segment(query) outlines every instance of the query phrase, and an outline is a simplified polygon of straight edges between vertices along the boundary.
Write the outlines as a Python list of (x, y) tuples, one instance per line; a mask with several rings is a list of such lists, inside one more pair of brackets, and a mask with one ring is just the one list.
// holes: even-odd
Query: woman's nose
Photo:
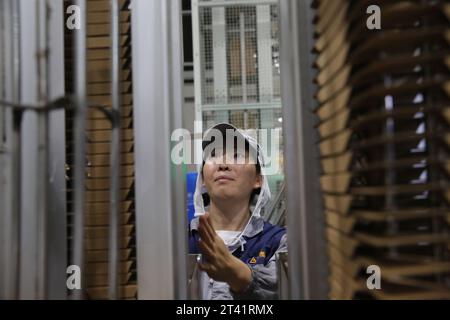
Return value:
[(226, 163), (222, 163), (217, 166), (219, 166), (218, 169), (219, 171), (230, 170), (230, 168), (228, 164)]

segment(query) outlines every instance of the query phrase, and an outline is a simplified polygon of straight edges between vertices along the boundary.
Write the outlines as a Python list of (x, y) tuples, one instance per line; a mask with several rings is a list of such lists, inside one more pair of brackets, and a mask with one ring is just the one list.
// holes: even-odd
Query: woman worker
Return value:
[(205, 133), (202, 144), (203, 152), (203, 163), (197, 178), (196, 189), (194, 196), (195, 218), (191, 221), (189, 233), (189, 251), (193, 254), (202, 254), (202, 262), (198, 265), (203, 272), (202, 286), (203, 299), (278, 299), (276, 261), (278, 253), (287, 251), (286, 229), (269, 223), (261, 217), (261, 211), (270, 199), (270, 192), (264, 170), (263, 154), (256, 140), (229, 124), (222, 123), (212, 127)]

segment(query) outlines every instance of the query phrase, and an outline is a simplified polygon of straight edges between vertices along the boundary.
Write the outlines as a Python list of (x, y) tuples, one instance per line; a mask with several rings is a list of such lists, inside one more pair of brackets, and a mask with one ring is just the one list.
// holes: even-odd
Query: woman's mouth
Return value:
[(218, 182), (232, 181), (235, 179), (230, 178), (232, 177), (224, 176), (220, 176), (218, 177), (213, 181)]

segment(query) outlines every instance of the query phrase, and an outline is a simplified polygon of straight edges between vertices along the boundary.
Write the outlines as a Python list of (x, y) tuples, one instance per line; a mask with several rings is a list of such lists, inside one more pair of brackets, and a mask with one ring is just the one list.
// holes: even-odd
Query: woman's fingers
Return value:
[(211, 232), (212, 228), (209, 224), (206, 215), (205, 215), (201, 217), (200, 218), (199, 232), (201, 228), (205, 234), (205, 235), (211, 243), (211, 244), (214, 243), (215, 239), (215, 232)]
[(200, 239), (198, 242), (198, 245), (202, 253), (203, 254), (205, 255), (207, 260), (211, 257), (213, 252), (211, 247), (203, 240)]
[(204, 263), (198, 263), (199, 269), (202, 271), (207, 272), (208, 268), (208, 265)]
[(201, 239), (210, 245), (212, 245), (213, 241), (213, 240), (209, 234), (209, 232), (207, 231), (205, 226), (204, 223), (200, 222), (198, 229), (200, 236)]
[(209, 213), (206, 213), (204, 217), (204, 224), (207, 229), (208, 232), (211, 238), (214, 239), (216, 235), (216, 233), (212, 225), (212, 221)]
[(200, 270), (205, 272), (209, 275), (210, 275), (212, 271), (213, 273), (213, 266), (207, 263), (199, 263), (198, 265)]

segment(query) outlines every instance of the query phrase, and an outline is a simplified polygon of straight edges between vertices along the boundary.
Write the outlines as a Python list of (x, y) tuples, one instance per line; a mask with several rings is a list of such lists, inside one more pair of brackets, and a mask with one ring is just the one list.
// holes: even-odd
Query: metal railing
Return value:
[(201, 258), (201, 254), (189, 254), (188, 257), (188, 300), (201, 300), (203, 296), (202, 279), (202, 271), (199, 269), (198, 264)]
[[(111, 83), (112, 109), (87, 101), (86, 78), (86, 0), (73, 1), (80, 9), (81, 27), (74, 32), (73, 45), (74, 94), (61, 97), (48, 101), (46, 93), (51, 84), (48, 79), (50, 66), (48, 59), (50, 52), (48, 38), (50, 13), (47, 0), (36, 3), (36, 14), (38, 43), (37, 54), (37, 83), (39, 92), (38, 103), (34, 104), (30, 103), (26, 104), (20, 102), (20, 86), (19, 71), (23, 63), (20, 59), (20, 43), (27, 35), (19, 32), (20, 18), (19, 5), (11, 6), (12, 33), (8, 35), (12, 50), (11, 57), (14, 62), (11, 70), (12, 78), (12, 99), (0, 99), (0, 110), (12, 109), (12, 129), (6, 136), (6, 145), (0, 149), (2, 156), (10, 154), (9, 168), (1, 168), (11, 175), (11, 179), (5, 180), (4, 188), (10, 191), (6, 193), (11, 206), (3, 214), (10, 227), (1, 262), (7, 285), (2, 293), (6, 299), (17, 299), (21, 297), (20, 288), (21, 274), (20, 270), (22, 219), (21, 204), (28, 200), (21, 197), (23, 121), (24, 113), (36, 113), (39, 119), (47, 119), (49, 113), (61, 109), (74, 112), (74, 147), (75, 151), (74, 168), (74, 228), (72, 246), (72, 263), (82, 268), (84, 264), (84, 230), (85, 186), (86, 116), (88, 107), (100, 110), (112, 125), (110, 166), (111, 172), (110, 187), (109, 275), (109, 299), (118, 299), (118, 245), (119, 229), (118, 225), (120, 196), (120, 122), (119, 59), (119, 18), (120, 10), (118, 0), (110, 0), (111, 10)], [(38, 120), (38, 132), (40, 132), (38, 157), (40, 162), (36, 168), (41, 171), (34, 187), (39, 193), (41, 204), (37, 213), (37, 234), (40, 241), (37, 246), (39, 257), (38, 275), (35, 296), (39, 299), (48, 298), (47, 277), (48, 249), (46, 228), (48, 221), (46, 201), (49, 197), (49, 189), (45, 187), (50, 179), (50, 172), (43, 170), (51, 160), (46, 146), (48, 138), (48, 121)], [(71, 298), (82, 299), (84, 295), (82, 290), (75, 290)], [(8, 259), (4, 259), (5, 251), (9, 254)]]
[(120, 13), (119, 2), (116, 0), (111, 0), (110, 4), (111, 14), (110, 12), (111, 53), (111, 86), (112, 110), (116, 116), (116, 125), (112, 127), (110, 162), (110, 170), (111, 174), (110, 187), (110, 206), (109, 241), (109, 299), (118, 299), (118, 266), (119, 260), (118, 256), (119, 244), (118, 245), (119, 233), (120, 195), (120, 142), (121, 130), (120, 122), (121, 116), (120, 105), (121, 107), (120, 90), (120, 41), (119, 18)]
[(264, 211), (264, 219), (269, 222), (273, 224), (280, 225), (285, 225), (286, 208), (285, 203), (286, 198), (285, 185), (284, 181), (281, 186), (279, 191), (273, 200), (269, 203), (268, 207)]
[(289, 284), (288, 261), (288, 253), (286, 252), (282, 252), (277, 254), (277, 269), (278, 291), (278, 298), (281, 300), (285, 300), (289, 299)]
[[(72, 96), (65, 96), (51, 101), (47, 104), (38, 104), (34, 105), (28, 104), (21, 104), (9, 101), (0, 100), (0, 108), (12, 108), (14, 123), (13, 128), (11, 156), (15, 164), (14, 176), (12, 180), (16, 183), (20, 181), (20, 165), (22, 156), (21, 152), (22, 128), (22, 120), (25, 112), (47, 113), (61, 109), (67, 110), (72, 110), (78, 113), (79, 111), (76, 98)], [(16, 221), (12, 227), (12, 235), (15, 240), (11, 242), (16, 249), (13, 250), (14, 256), (10, 257), (11, 261), (17, 261), (13, 264), (9, 264), (9, 268), (14, 268), (14, 270), (9, 270), (8, 274), (15, 274), (18, 278), (14, 281), (15, 287), (11, 289), (13, 293), (6, 295), (11, 298), (19, 298), (19, 279), (20, 273), (17, 273), (18, 268), (16, 266), (20, 260), (20, 211), (15, 213), (14, 221)], [(106, 107), (83, 101), (81, 101), (88, 108), (93, 108), (102, 112), (111, 124), (113, 130), (120, 129), (120, 117), (117, 110), (111, 110)], [(19, 207), (22, 200), (20, 196), (20, 185), (15, 185), (11, 193), (13, 197), (12, 202)], [(81, 255), (84, 255), (82, 248), (83, 237), (74, 239), (74, 252), (81, 251)], [(83, 183), (77, 183), (75, 189), (75, 194), (83, 193), (85, 188)], [(117, 261), (117, 248), (110, 246), (110, 256), (114, 257), (112, 261)], [(75, 234), (84, 228), (84, 223), (75, 224)], [(75, 167), (85, 167), (84, 155), (81, 159), (81, 164), (75, 160)], [(76, 134), (76, 140), (85, 140), (85, 133)], [(111, 178), (110, 189), (111, 191), (115, 189), (117, 183)], [(39, 296), (45, 299), (46, 293), (45, 286)], [(113, 153), (111, 156), (111, 166), (114, 161), (118, 161)], [(120, 198), (116, 197), (110, 201), (118, 203)], [(42, 187), (43, 181), (37, 181), (38, 187)], [(117, 265), (113, 274), (117, 275)], [(41, 279), (38, 281), (44, 283), (46, 279)], [(117, 294), (117, 289), (112, 293)], [(48, 174), (46, 181), (50, 178)], [(84, 215), (83, 211), (79, 214)], [(85, 173), (83, 170), (83, 178)], [(81, 210), (85, 207), (81, 206)], [(38, 231), (43, 233), (43, 230)]]

